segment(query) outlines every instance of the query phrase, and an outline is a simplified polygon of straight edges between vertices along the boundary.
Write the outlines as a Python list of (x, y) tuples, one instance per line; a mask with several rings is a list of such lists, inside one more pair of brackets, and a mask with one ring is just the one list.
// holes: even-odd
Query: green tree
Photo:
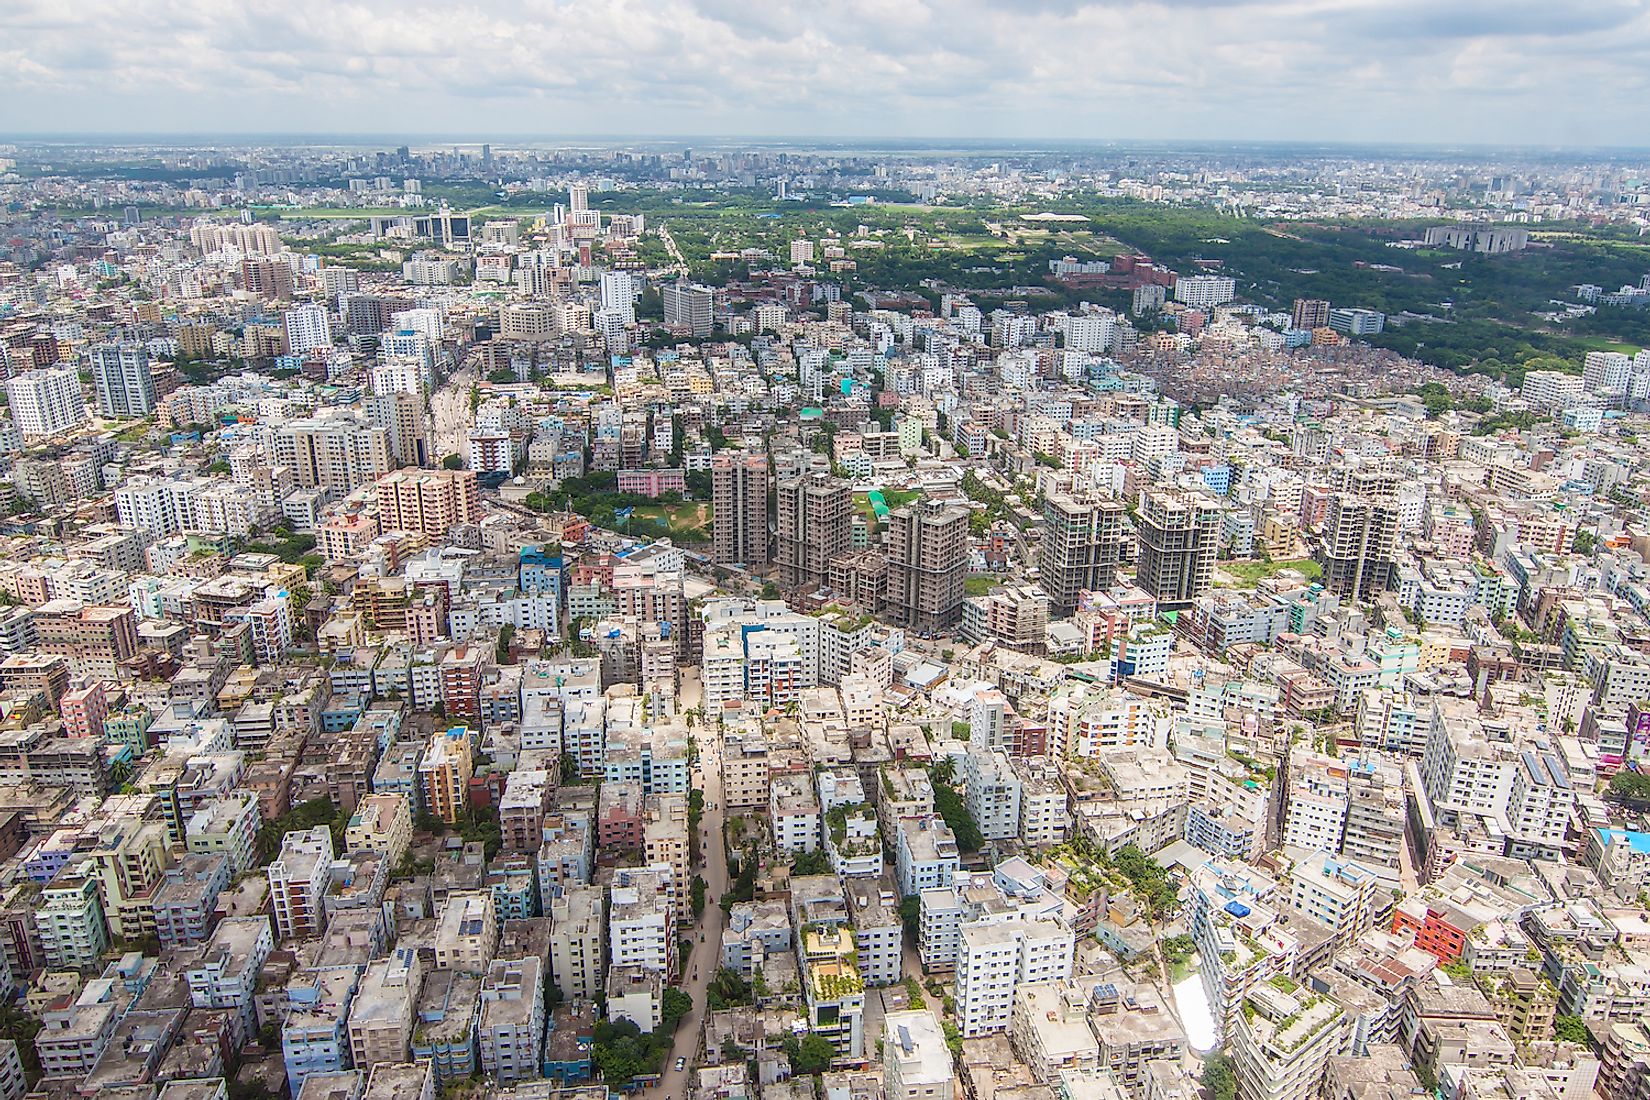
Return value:
[(1236, 1077), (1229, 1057), (1221, 1053), (1216, 1053), (1205, 1059), (1201, 1079), (1208, 1100), (1234, 1100), (1236, 1093)]
[(1554, 1021), (1554, 1031), (1557, 1038), (1562, 1041), (1590, 1047), (1592, 1040), (1591, 1032), (1583, 1018), (1572, 1015), (1557, 1015)]
[(793, 876), (812, 875), (822, 875), (831, 873), (831, 867), (828, 855), (823, 849), (819, 848), (812, 851), (797, 854), (790, 869)]
[(913, 894), (902, 898), (899, 905), (899, 914), (907, 936), (913, 937), (913, 943), (920, 924), (921, 900), (920, 895)]
[(674, 1031), (680, 1020), (692, 1011), (693, 1003), (691, 995), (679, 988), (671, 986), (664, 989), (661, 1001), (661, 1030), (667, 1033)]
[(810, 1033), (800, 1040), (793, 1035), (786, 1037), (783, 1046), (792, 1066), (793, 1074), (800, 1076), (811, 1076), (829, 1071), (836, 1052), (829, 1040), (817, 1033)]
[(707, 885), (702, 876), (695, 875), (692, 884), (692, 896), (691, 900), (693, 915), (697, 918), (702, 916), (706, 902)]
[(458, 454), (449, 454), (442, 459), (442, 467), (447, 470), (460, 470), (464, 468), (464, 460), (462, 456)]

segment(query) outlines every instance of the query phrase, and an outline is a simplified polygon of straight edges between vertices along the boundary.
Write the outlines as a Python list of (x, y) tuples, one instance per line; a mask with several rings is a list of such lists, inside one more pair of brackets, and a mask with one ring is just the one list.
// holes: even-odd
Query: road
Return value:
[(678, 275), (684, 278), (688, 276), (690, 270), (683, 255), (666, 226), (661, 223), (657, 227), (659, 234), (669, 253), (676, 262), (675, 270)]
[(465, 367), (456, 371), (437, 388), (430, 398), (432, 464), (438, 463), (445, 455), (466, 453), (465, 438), (472, 421), (469, 403), (471, 386), (477, 381), (477, 375), (473, 368)]
[[(694, 947), (679, 984), (693, 999), (693, 1010), (679, 1023), (671, 1053), (659, 1083), (650, 1094), (675, 1100), (685, 1100), (699, 1051), (705, 1014), (705, 992), (718, 966), (720, 941), (727, 917), (717, 902), (729, 887), (726, 854), (722, 838), (725, 812), (720, 746), (714, 732), (701, 721), (694, 728), (699, 751), (698, 787), (704, 792), (705, 809), (701, 826), (704, 838), (701, 842), (702, 874), (707, 884), (705, 911), (697, 927), (688, 928)], [(703, 695), (697, 670), (683, 668), (679, 702), (683, 711), (699, 706)], [(687, 1067), (680, 1071), (675, 1069), (677, 1056), (687, 1058)]]

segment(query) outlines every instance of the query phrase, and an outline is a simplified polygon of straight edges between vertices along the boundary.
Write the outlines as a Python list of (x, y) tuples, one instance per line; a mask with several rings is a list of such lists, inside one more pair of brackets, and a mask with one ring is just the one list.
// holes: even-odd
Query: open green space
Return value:
[(621, 521), (620, 528), (632, 534), (641, 533), (647, 526), (680, 542), (700, 542), (709, 540), (713, 505), (708, 502), (689, 502), (637, 506), (627, 522)]
[(1283, 561), (1230, 561), (1217, 563), (1217, 571), (1231, 577), (1238, 587), (1250, 587), (1285, 570), (1294, 570), (1302, 574), (1309, 582), (1318, 580), (1322, 574), (1322, 567), (1310, 557)]

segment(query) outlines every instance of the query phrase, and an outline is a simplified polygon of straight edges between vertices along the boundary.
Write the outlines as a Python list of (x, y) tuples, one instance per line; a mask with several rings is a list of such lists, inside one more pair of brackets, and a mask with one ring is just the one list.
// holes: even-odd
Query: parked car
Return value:
[(675, 1064), (675, 1068), (678, 1072), (684, 1070), (686, 1066), (686, 1061), (685, 1056), (681, 1057), (678, 1057)]

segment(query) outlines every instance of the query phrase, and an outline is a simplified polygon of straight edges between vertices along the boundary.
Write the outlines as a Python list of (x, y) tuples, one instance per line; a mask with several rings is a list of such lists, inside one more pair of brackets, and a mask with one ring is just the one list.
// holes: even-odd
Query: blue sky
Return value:
[(1642, 108), (1650, 77), (1650, 0), (1155, 0), (353, 0), (0, 0), (0, 131), (542, 134), (659, 134), (1312, 140), (1650, 146), (1650, 113)]

